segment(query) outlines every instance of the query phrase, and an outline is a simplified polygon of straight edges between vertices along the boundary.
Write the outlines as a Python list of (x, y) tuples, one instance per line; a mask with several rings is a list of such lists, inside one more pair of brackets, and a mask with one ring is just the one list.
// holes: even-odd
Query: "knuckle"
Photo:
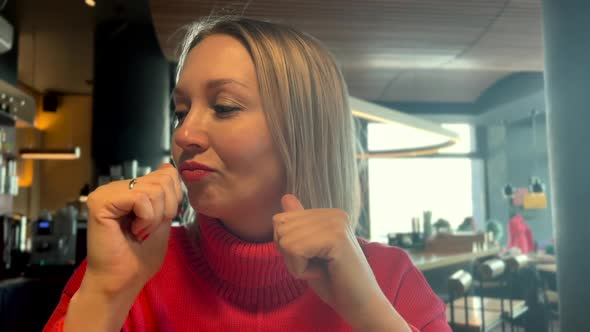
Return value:
[(303, 247), (297, 243), (293, 243), (295, 244), (291, 245), (291, 253), (295, 256), (299, 256), (301, 257), (305, 256), (305, 251)]
[(349, 214), (345, 211), (341, 209), (335, 209), (334, 214), (335, 218), (339, 221), (347, 224), (350, 218)]
[(289, 244), (287, 239), (285, 238), (280, 238), (278, 242), (281, 249), (286, 250), (284, 251), (289, 251), (288, 246)]
[(150, 196), (146, 193), (142, 191), (136, 191), (134, 195), (135, 195), (135, 198), (136, 202), (145, 204), (150, 202)]
[(87, 203), (90, 204), (94, 203), (97, 199), (97, 195), (99, 194), (99, 190), (97, 189), (89, 194), (88, 197)]
[(349, 237), (348, 236), (348, 224), (345, 220), (338, 219), (334, 220), (335, 227), (332, 227), (333, 233), (335, 237), (335, 238), (340, 239)]
[(164, 184), (170, 188), (174, 188), (175, 184), (173, 176), (168, 172), (163, 174)]
[(155, 188), (151, 193), (152, 197), (156, 199), (161, 199), (165, 197), (165, 187), (162, 183), (158, 182), (157, 184), (156, 182)]
[(170, 220), (175, 218), (177, 214), (173, 209), (168, 209), (170, 210), (167, 210), (165, 214), (165, 218)]
[(282, 226), (282, 221), (279, 217), (275, 216), (274, 215), (272, 219), (273, 225), (276, 228), (280, 228), (281, 224)]

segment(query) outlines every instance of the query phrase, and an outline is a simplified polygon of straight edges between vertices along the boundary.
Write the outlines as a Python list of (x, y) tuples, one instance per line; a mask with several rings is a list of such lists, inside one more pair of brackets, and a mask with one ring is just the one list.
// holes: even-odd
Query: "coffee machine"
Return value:
[(31, 224), (31, 236), (32, 240), (30, 264), (43, 266), (46, 265), (74, 265), (76, 261), (77, 217), (78, 211), (72, 206), (67, 206), (58, 210), (53, 214), (46, 212), (41, 213), (38, 219)]

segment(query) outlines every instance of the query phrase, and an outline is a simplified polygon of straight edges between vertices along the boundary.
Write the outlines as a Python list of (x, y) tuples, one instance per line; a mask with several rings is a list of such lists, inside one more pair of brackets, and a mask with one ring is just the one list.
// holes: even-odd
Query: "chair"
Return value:
[[(477, 302), (474, 296), (469, 296), (473, 283), (473, 279), (470, 273), (460, 269), (449, 278), (448, 283), (450, 302), (448, 306), (451, 311), (447, 311), (447, 317), (454, 331), (472, 331), (483, 332), (491, 330), (501, 322), (501, 311), (494, 311), (486, 310), (483, 305), (473, 305)], [(481, 304), (484, 304), (489, 298), (481, 298)], [(459, 313), (454, 309), (460, 309)]]
[[(473, 283), (475, 292), (478, 296), (469, 297), (467, 301), (469, 308), (484, 311), (496, 312), (500, 314), (502, 318), (500, 322), (502, 331), (506, 330), (505, 322), (509, 322), (511, 331), (513, 331), (518, 319), (528, 310), (524, 300), (515, 300), (513, 288), (514, 277), (510, 271), (517, 271), (521, 263), (522, 265), (522, 259), (518, 258), (516, 262), (493, 258), (478, 263), (473, 269), (476, 279)], [(484, 321), (483, 326), (491, 325)]]
[(504, 320), (510, 322), (511, 331), (513, 331), (515, 325), (519, 325), (519, 321), (528, 310), (528, 308), (524, 300), (514, 298), (515, 290), (514, 286), (516, 283), (516, 279), (520, 270), (528, 265), (528, 256), (524, 255), (518, 255), (514, 256), (509, 256), (504, 258), (504, 262), (506, 263), (507, 269), (505, 277), (507, 281), (507, 287), (509, 310), (508, 312), (503, 311), (503, 316)]
[[(493, 258), (482, 262), (477, 266), (477, 275), (478, 279), (476, 292), (480, 296), (473, 299), (474, 303), (473, 304), (474, 308), (479, 307), (483, 310), (487, 310), (497, 312), (503, 317), (505, 312), (506, 302), (503, 289), (506, 287), (506, 282), (504, 278), (504, 274), (506, 270), (506, 263), (502, 260), (497, 258)], [(501, 291), (499, 297), (486, 297), (486, 289), (489, 288), (500, 289)], [(502, 318), (499, 322), (501, 325), (502, 331), (505, 332), (505, 322)]]
[(552, 332), (553, 330), (553, 322), (559, 320), (559, 302), (556, 281), (556, 264), (550, 264), (548, 265), (538, 265), (537, 269), (541, 278), (542, 285), (543, 289), (543, 296), (546, 304), (548, 308), (549, 327), (549, 331)]

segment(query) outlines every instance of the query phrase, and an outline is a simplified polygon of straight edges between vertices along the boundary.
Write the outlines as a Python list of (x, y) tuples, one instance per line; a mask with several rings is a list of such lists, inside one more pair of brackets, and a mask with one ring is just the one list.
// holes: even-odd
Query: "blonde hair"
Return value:
[(230, 35), (240, 41), (249, 52), (254, 62), (263, 107), (270, 132), (283, 163), (286, 176), (286, 192), (295, 194), (306, 208), (339, 208), (348, 213), (352, 228), (357, 225), (360, 199), (357, 167), (355, 159), (355, 132), (346, 84), (333, 56), (320, 42), (311, 36), (286, 25), (238, 17), (222, 17), (198, 22), (190, 26), (181, 47), (177, 76), (177, 80), (189, 51), (206, 37), (216, 34)]

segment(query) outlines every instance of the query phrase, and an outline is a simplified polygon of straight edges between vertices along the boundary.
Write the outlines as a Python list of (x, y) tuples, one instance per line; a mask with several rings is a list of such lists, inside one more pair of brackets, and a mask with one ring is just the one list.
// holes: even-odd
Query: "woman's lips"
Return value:
[(196, 182), (203, 180), (207, 176), (215, 171), (215, 170), (204, 164), (194, 161), (185, 161), (180, 165), (179, 170), (182, 178), (185, 183)]
[(212, 173), (212, 171), (203, 169), (185, 169), (181, 171), (181, 176), (183, 180), (185, 183), (192, 182), (199, 182)]

